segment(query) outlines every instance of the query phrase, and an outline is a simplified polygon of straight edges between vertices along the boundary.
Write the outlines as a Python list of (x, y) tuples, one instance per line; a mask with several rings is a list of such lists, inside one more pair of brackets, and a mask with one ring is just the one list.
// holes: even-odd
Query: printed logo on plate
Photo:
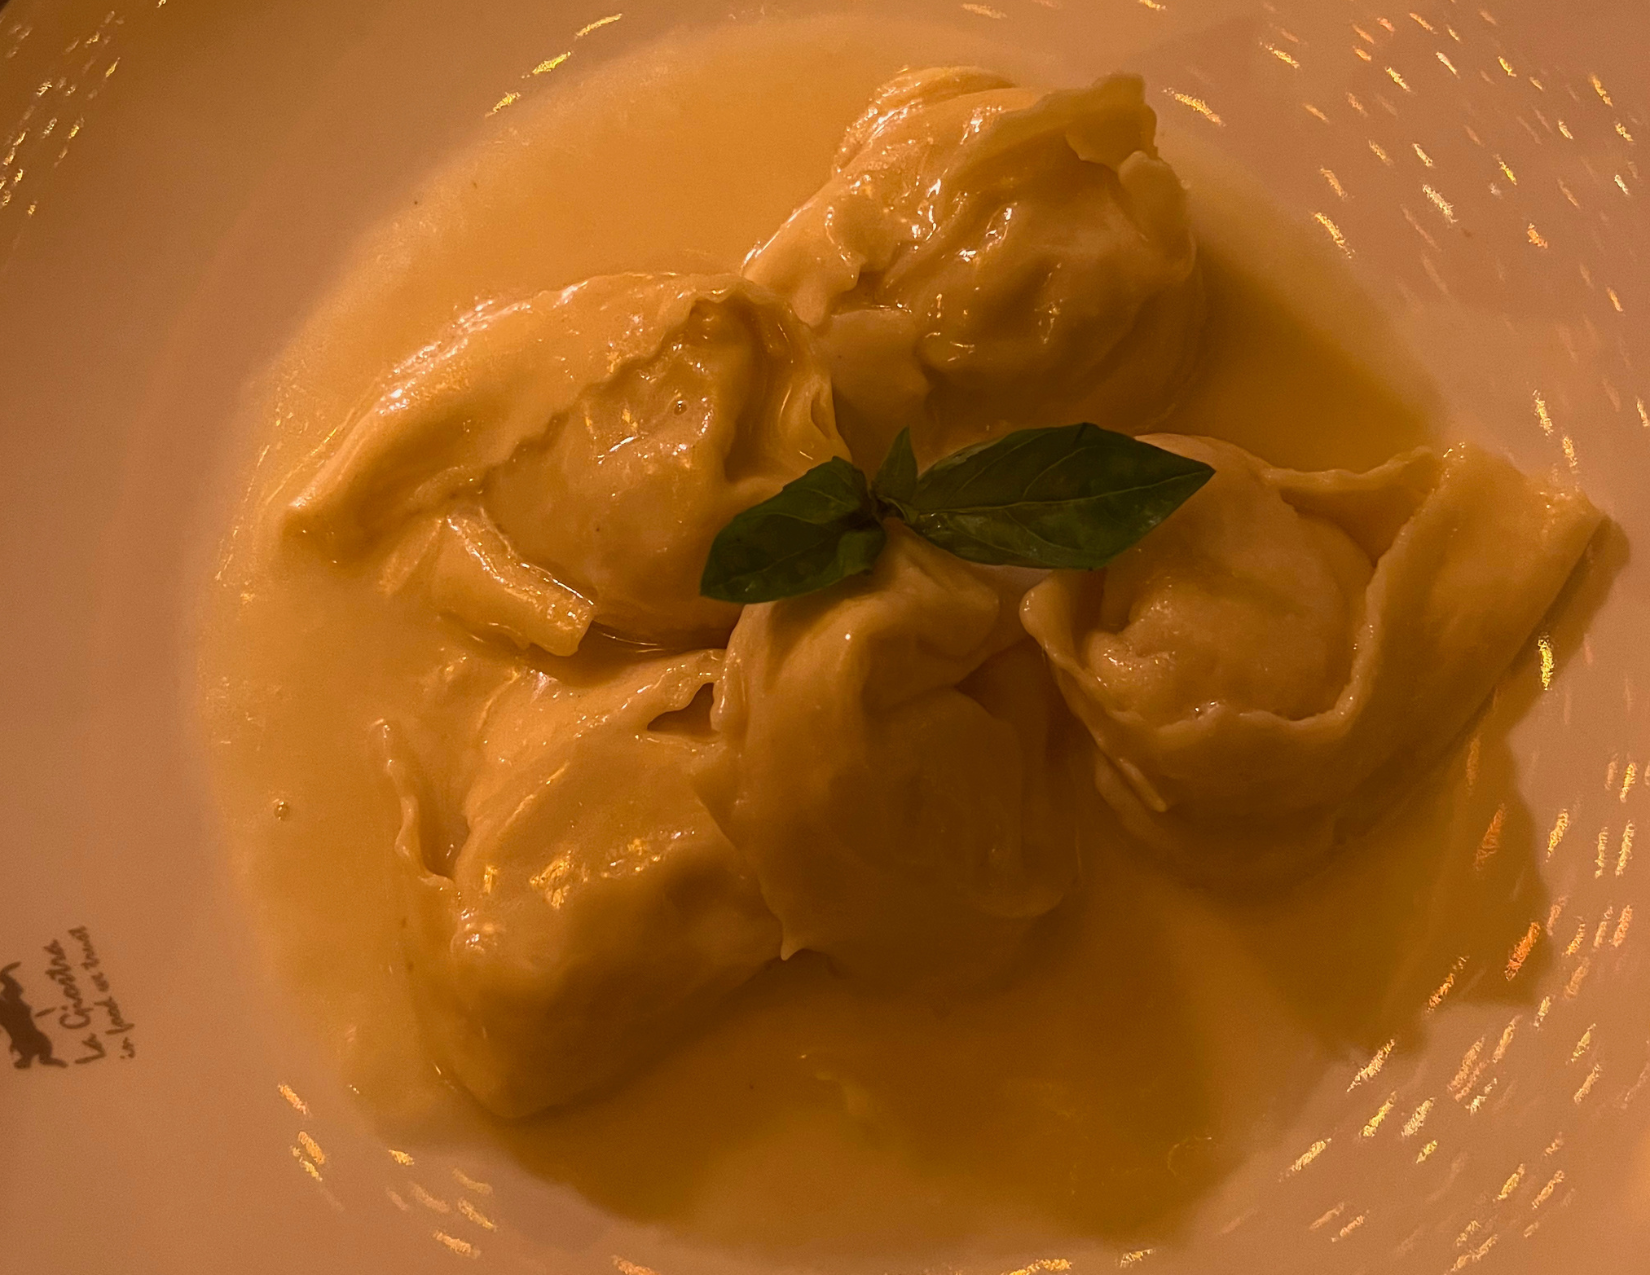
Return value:
[(8, 1039), (10, 1057), (16, 1070), (34, 1067), (66, 1068), (112, 1059), (126, 1060), (135, 1057), (135, 1024), (124, 1017), (87, 927), (75, 927), (44, 945), (36, 960), (13, 960), (0, 967), (0, 1025)]

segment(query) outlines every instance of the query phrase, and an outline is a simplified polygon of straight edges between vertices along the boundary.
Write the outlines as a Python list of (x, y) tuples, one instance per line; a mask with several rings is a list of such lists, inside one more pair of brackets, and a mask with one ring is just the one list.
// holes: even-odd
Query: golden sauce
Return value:
[[(370, 1111), (399, 1137), (498, 1139), (526, 1164), (618, 1213), (740, 1245), (918, 1249), (955, 1236), (1127, 1235), (1162, 1226), (1209, 1188), (1328, 1059), (1375, 1049), (1415, 1012), (1461, 951), (1506, 951), (1505, 922), (1522, 857), (1511, 850), (1474, 877), (1472, 850), (1496, 806), (1506, 804), (1505, 845), (1529, 840), (1494, 726), (1515, 712), (1510, 700), (1493, 712), (1479, 743), (1369, 844), (1350, 847), (1330, 869), (1281, 898), (1217, 901), (1168, 882), (1114, 847), (1097, 801), (1087, 881), (1038, 935), (1011, 987), (951, 1006), (864, 994), (806, 955), (761, 974), (711, 1023), (626, 1087), (594, 1102), (511, 1126), (487, 1118), (442, 1082), (424, 1054), (402, 973), (391, 872), (396, 801), (369, 741), (369, 727), (445, 660), (486, 650), (454, 628), (270, 533), (271, 517), (386, 369), (480, 299), (524, 294), (616, 268), (730, 269), (824, 178), (841, 132), (873, 87), (903, 65), (991, 57), (932, 30), (845, 22), (746, 28), (641, 54), (569, 87), (429, 180), (398, 217), (359, 247), (338, 285), (253, 399), (261, 452), (217, 578), (202, 663), (203, 700), (229, 831), (274, 958)], [(1196, 381), (1166, 430), (1219, 434), (1286, 465), (1366, 467), (1433, 434), (1432, 394), (1337, 260), (1228, 173), (1168, 137), (1163, 148), (1191, 185), (1211, 289), (1209, 347)], [(1470, 899), (1444, 932), (1437, 918), (1453, 894)], [(832, 48), (829, 74), (818, 73), (821, 42)]]

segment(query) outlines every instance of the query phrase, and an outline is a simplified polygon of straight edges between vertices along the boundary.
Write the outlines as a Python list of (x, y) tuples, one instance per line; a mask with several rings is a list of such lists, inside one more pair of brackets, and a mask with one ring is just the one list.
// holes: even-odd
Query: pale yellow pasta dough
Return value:
[(713, 720), (728, 749), (701, 783), (707, 802), (754, 869), (768, 904), (784, 926), (784, 951), (821, 951), (849, 974), (887, 983), (951, 988), (981, 983), (1003, 970), (1033, 919), (1054, 908), (1077, 879), (1077, 852), (1065, 715), (1039, 655), (1020, 629), (1014, 612), (1020, 590), (896, 528), (873, 572), (820, 593), (746, 608), (730, 642)]
[(1231, 880), (1291, 871), (1325, 851), (1341, 821), (1380, 811), (1466, 724), (1558, 594), (1601, 518), (1582, 493), (1525, 477), (1506, 462), (1464, 443), (1440, 456), (1421, 448), (1363, 474), (1272, 469), (1227, 443), (1158, 435), (1147, 441), (1213, 464), (1218, 475), (1160, 528), (1102, 572), (1055, 574), (1027, 594), (1021, 618), (1049, 656), (1065, 698), (1099, 745), (1095, 782), (1130, 832), (1199, 877)]
[(822, 335), (831, 357), (844, 433), (860, 463), (875, 466), (898, 428), (909, 425), (919, 459), (931, 459), (1004, 429), (1088, 419), (1135, 433), (1161, 414), (1195, 350), (1203, 313), (1201, 284), (1183, 188), (1155, 149), (1155, 115), (1144, 103), (1139, 77), (1112, 75), (1087, 88), (1041, 94), (986, 71), (937, 67), (903, 74), (882, 87), (846, 135), (831, 177), (745, 264), (748, 276), (776, 290)]
[(453, 338), (433, 344), (403, 363), (291, 506), (290, 522), (339, 556), (357, 553), (389, 538), (404, 541), (389, 586), (429, 588), (440, 608), (475, 629), (569, 655), (592, 621), (631, 639), (672, 643), (718, 641), (732, 628), (737, 608), (699, 596), (699, 581), (711, 540), (734, 514), (769, 497), (809, 468), (846, 451), (835, 429), (828, 375), (809, 332), (769, 293), (733, 275), (628, 275), (607, 276), (514, 304), (482, 307), (462, 319)]
[[(752, 874), (696, 796), (689, 775), (720, 749), (709, 730), (707, 694), (722, 669), (721, 652), (699, 652), (638, 662), (582, 688), (518, 666), (483, 704), (472, 729), (436, 751), (434, 783), (390, 726), (388, 768), (401, 798), (402, 820), (396, 843), (409, 923), (404, 942), (424, 1024), (437, 1060), (484, 1105), (502, 1115), (519, 1116), (578, 1097), (618, 1080), (704, 1019), (717, 1002), (780, 952), (780, 926), (765, 907)], [(441, 780), (451, 786), (455, 770), (469, 779), (462, 797), (463, 840), (450, 867), (431, 863)]]

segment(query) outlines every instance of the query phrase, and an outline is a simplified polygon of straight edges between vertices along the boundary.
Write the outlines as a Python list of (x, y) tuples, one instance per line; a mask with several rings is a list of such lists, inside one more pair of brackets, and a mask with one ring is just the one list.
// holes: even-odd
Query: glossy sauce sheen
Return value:
[[(1380, 847), (1351, 847), (1333, 869), (1283, 897), (1220, 902), (1173, 884), (1116, 852), (1099, 801), (1083, 815), (1094, 835), (1081, 887), (1035, 934), (1009, 987), (952, 1003), (864, 992), (806, 953), (764, 971), (698, 1032), (616, 1093), (516, 1125), (490, 1120), (443, 1081), (426, 1057), (402, 970), (392, 856), (397, 804), (371, 740), (373, 722), (417, 700), (431, 676), (482, 676), (515, 653), (482, 645), (411, 601), (383, 595), (364, 566), (344, 570), (270, 528), (385, 371), (470, 307), (620, 269), (730, 270), (823, 180), (842, 132), (875, 86), (904, 64), (990, 59), (952, 34), (847, 24), (747, 28), (641, 55), (571, 87), (458, 160), (366, 244), (252, 402), (260, 453), (217, 580), (202, 669), (203, 701), (231, 836), (277, 961), (386, 1133), (496, 1139), (533, 1168), (620, 1213), (731, 1242), (889, 1248), (966, 1235), (1134, 1234), (1202, 1193), (1326, 1060), (1377, 1046), (1426, 993), (1435, 914), (1413, 909), (1417, 888), (1442, 901), (1465, 889), (1444, 847), (1475, 838), (1511, 782), (1503, 749), (1481, 747), (1469, 796), (1453, 766), (1379, 833)], [(1169, 134), (1162, 149), (1189, 186), (1212, 310), (1200, 370), (1164, 431), (1224, 436), (1280, 466), (1364, 468), (1434, 436), (1433, 396), (1339, 264), (1231, 175)], [(591, 682), (635, 653), (596, 636), (555, 674)], [(1449, 942), (1499, 923), (1466, 910)], [(1486, 734), (1518, 706), (1494, 709)]]

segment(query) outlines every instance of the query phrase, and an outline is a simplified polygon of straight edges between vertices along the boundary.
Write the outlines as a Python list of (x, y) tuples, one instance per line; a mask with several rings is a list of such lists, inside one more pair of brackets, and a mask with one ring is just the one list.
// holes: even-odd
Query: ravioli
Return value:
[(461, 810), (464, 833), (450, 868), (433, 864), (438, 784), (426, 783), (409, 749), (392, 741), (389, 767), (403, 814), (396, 850), (410, 925), (404, 940), (426, 1030), (437, 1058), (482, 1104), (501, 1116), (523, 1116), (611, 1085), (659, 1053), (780, 952), (781, 931), (749, 870), (693, 791), (691, 774), (720, 750), (708, 727), (708, 693), (721, 672), (721, 652), (703, 651), (634, 663), (588, 686), (567, 685), (541, 672), (517, 669), (485, 705), (472, 742), (461, 736), (444, 760), (449, 775), (473, 748)]
[(1083, 89), (1040, 94), (977, 68), (937, 68), (905, 73), (883, 86), (845, 136), (829, 181), (745, 262), (746, 276), (779, 292), (821, 334), (829, 353), (844, 433), (859, 463), (874, 468), (898, 429), (910, 426), (918, 458), (928, 461), (1005, 429), (1088, 420), (1136, 434), (1163, 412), (1196, 350), (1203, 314), (1201, 279), (1182, 186), (1155, 148), (1155, 122), (1138, 77), (1117, 74)]
[(1020, 630), (1014, 611), (1020, 593), (987, 570), (970, 567), (896, 527), (872, 573), (815, 595), (747, 607), (730, 641), (713, 722), (727, 749), (699, 782), (708, 806), (753, 868), (766, 901), (783, 926), (785, 956), (807, 948), (824, 954), (846, 973), (873, 982), (948, 990), (986, 983), (1004, 971), (1032, 922), (1058, 904), (1078, 878), (1072, 764), (1064, 712), (1039, 654)]
[(633, 640), (681, 645), (720, 641), (731, 630), (738, 608), (699, 596), (699, 578), (711, 540), (734, 514), (775, 494), (785, 483), (846, 450), (836, 431), (828, 372), (809, 332), (769, 293), (734, 276), (628, 274), (604, 277), (509, 305), (482, 307), (462, 320), (453, 339), (425, 348), (395, 371), (383, 393), (349, 426), (335, 452), (290, 506), (289, 523), (344, 559), (387, 542), (400, 545), (384, 578), (389, 589), (415, 588), (469, 628), (563, 655), (573, 652), (592, 622)]
[[(1204, 349), (1204, 267), (1139, 80), (1117, 76), (1048, 94), (968, 66), (911, 71), (882, 86), (852, 122), (823, 184), (779, 227), (723, 214), (814, 181), (794, 104), (757, 140), (776, 159), (762, 183), (718, 191), (697, 154), (666, 179), (621, 148), (640, 134), (619, 128), (602, 144), (610, 170), (446, 190), (417, 294), (470, 306), (469, 287), (514, 250), (536, 278), (573, 278), (586, 261), (703, 259), (757, 242), (738, 273), (612, 275), (475, 309), (392, 371), (356, 412), (282, 416), (287, 452), (324, 456), (298, 474), (259, 475), (257, 534), (229, 546), (223, 662), (205, 697), (253, 776), (238, 821), (264, 841), (339, 1037), (425, 1044), (403, 1074), (440, 1074), (504, 1118), (567, 1106), (610, 1092), (726, 1013), (729, 998), (780, 961), (679, 1072), (662, 1066), (628, 1115), (622, 1101), (537, 1129), (634, 1148), (637, 1119), (692, 1112), (690, 1161), (724, 1141), (726, 1112), (802, 1100), (753, 1125), (725, 1184), (772, 1167), (775, 1131), (859, 1167), (867, 1132), (891, 1133), (921, 1155), (890, 1213), (932, 1204), (934, 1156), (992, 1161), (993, 1187), (1046, 1165), (1058, 1212), (1091, 1180), (1086, 1205), (1118, 1217), (1116, 1116), (1184, 1048), (1168, 986), (1118, 979), (1117, 952), (1151, 963), (1153, 888), (1091, 879), (1118, 855), (1164, 859), (1185, 876), (1226, 887), (1289, 876), (1389, 807), (1468, 722), (1562, 587), (1599, 517), (1583, 498), (1467, 447), (1400, 455), (1369, 473), (1294, 473), (1220, 441), (1153, 434)], [(831, 458), (851, 457), (867, 477), (909, 427), (917, 461), (929, 462), (1000, 434), (1085, 420), (1206, 461), (1216, 472), (1181, 508), (1139, 458), (1062, 469), (1065, 459), (993, 457), (955, 485), (952, 526), (1020, 561), (1099, 560), (1125, 533), (1145, 535), (1101, 572), (1048, 574), (957, 559), (898, 524), (906, 466), (881, 481), (801, 492), (744, 522), (747, 580), (770, 596), (792, 586), (834, 533), (863, 547), (874, 517), (888, 533), (873, 570), (802, 597), (742, 608), (700, 595), (713, 540), (735, 518)], [(1290, 297), (1334, 275), (1288, 279), (1306, 250), (1242, 259), (1258, 238), (1209, 223), (1220, 237), (1220, 321), (1190, 414), (1233, 426), (1258, 377), (1322, 454), (1390, 454), (1423, 427), (1387, 405), (1384, 332), (1351, 344), (1318, 331)], [(335, 306), (280, 379), (316, 375), (302, 405), (353, 402), (363, 343), (393, 294)], [(933, 1130), (968, 1117), (984, 1076), (1014, 1130), (961, 1141)], [(665, 116), (730, 119), (726, 84), (708, 85), (693, 112), (653, 101), (658, 158), (681, 139)], [(1125, 1150), (1152, 1172), (1197, 1132), (1200, 1110)], [(523, 191), (567, 203), (592, 239), (545, 236)], [(820, 1081), (841, 1089), (852, 1160), (817, 1119)], [(400, 818), (385, 834), (380, 772), (351, 746), (376, 732)], [(1328, 429), (1311, 402), (1382, 402)], [(606, 220), (589, 189), (646, 191)], [(1104, 1031), (1144, 1032), (1140, 1049), (1088, 1047)], [(383, 1016), (356, 1013), (357, 986), (378, 979)], [(890, 1089), (860, 1086), (861, 1062), (901, 1075)], [(389, 869), (395, 907), (360, 886)]]
[(1216, 466), (1216, 477), (1160, 528), (1101, 572), (1055, 574), (1027, 593), (1021, 619), (1049, 656), (1065, 699), (1097, 744), (1096, 785), (1131, 833), (1198, 878), (1231, 882), (1286, 873), (1318, 858), (1333, 842), (1338, 824), (1380, 811), (1463, 729), (1559, 593), (1601, 519), (1582, 493), (1526, 478), (1506, 462), (1465, 443), (1440, 456), (1420, 448), (1365, 474), (1272, 469), (1236, 447), (1206, 439), (1156, 435), (1145, 440)]

